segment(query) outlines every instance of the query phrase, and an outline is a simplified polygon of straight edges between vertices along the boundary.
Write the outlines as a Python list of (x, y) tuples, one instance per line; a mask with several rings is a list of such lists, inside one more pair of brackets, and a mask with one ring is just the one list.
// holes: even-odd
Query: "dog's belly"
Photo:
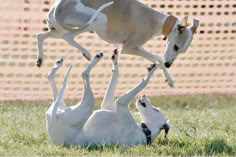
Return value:
[(133, 0), (127, 0), (123, 1), (119, 0), (108, 0), (110, 1), (104, 0), (81, 0), (81, 1), (84, 5), (92, 8), (96, 10), (97, 9), (102, 5), (105, 3), (113, 1), (114, 3), (110, 6), (104, 9), (102, 12), (106, 17), (107, 19), (105, 26), (101, 26), (104, 28), (99, 30), (98, 31), (94, 30), (100, 38), (107, 42), (115, 44), (122, 44), (127, 40), (130, 35), (131, 34), (136, 32), (137, 30), (136, 28), (140, 26), (140, 25), (135, 24), (138, 23), (132, 20), (134, 20), (130, 12), (131, 10), (131, 4), (136, 2)]
[(103, 40), (110, 43), (115, 44), (121, 44), (125, 43), (125, 42), (127, 38), (127, 37), (126, 33), (118, 32), (119, 31), (115, 32), (111, 32), (105, 31), (107, 32), (96, 32), (97, 35)]
[(130, 119), (126, 117), (123, 119), (117, 117), (116, 113), (105, 110), (101, 110), (97, 112), (94, 112), (86, 123), (83, 129), (83, 137), (81, 136), (77, 136), (81, 138), (77, 140), (80, 143), (88, 144), (92, 145), (101, 144), (117, 144), (121, 145), (123, 144), (128, 145), (139, 144), (143, 142), (143, 139), (141, 138), (139, 130), (136, 123), (133, 123), (133, 119)]

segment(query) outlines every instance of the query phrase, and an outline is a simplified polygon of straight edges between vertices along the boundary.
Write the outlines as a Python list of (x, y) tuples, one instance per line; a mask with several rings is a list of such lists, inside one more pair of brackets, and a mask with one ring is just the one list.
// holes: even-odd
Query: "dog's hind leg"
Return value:
[[(112, 2), (108, 2), (110, 3), (106, 3), (101, 6), (96, 10), (95, 10), (91, 8), (85, 7), (81, 4), (81, 9), (79, 12), (78, 10), (75, 12), (69, 12), (66, 14), (62, 16), (64, 16), (63, 20), (60, 19), (61, 17), (56, 16), (60, 24), (64, 29), (70, 31), (62, 36), (62, 38), (66, 41), (72, 46), (80, 50), (85, 58), (88, 60), (92, 59), (91, 58), (90, 53), (78, 43), (74, 40), (74, 37), (84, 32), (90, 31), (92, 30), (93, 31), (97, 29), (100, 29), (100, 27), (104, 28), (106, 23), (106, 17), (104, 17), (105, 15), (100, 13), (101, 11), (112, 4), (114, 3)], [(90, 12), (89, 13), (85, 12), (87, 11), (90, 10)], [(63, 21), (63, 23), (61, 22), (59, 21)], [(85, 20), (89, 19), (88, 21)], [(89, 14), (93, 13), (92, 14), (92, 15)], [(84, 8), (84, 13), (83, 11)], [(81, 25), (82, 23), (82, 27)]]
[[(58, 96), (58, 90), (56, 86), (55, 79), (55, 75), (58, 70), (62, 65), (63, 63), (63, 59), (59, 59), (61, 60), (58, 60), (54, 66), (48, 74), (47, 77), (50, 84), (53, 95), (53, 102), (55, 102)], [(61, 109), (65, 109), (66, 107), (65, 102), (64, 104), (64, 100), (63, 99), (59, 107)]]
[(67, 70), (64, 76), (63, 83), (63, 85), (61, 89), (58, 94), (58, 96), (57, 96), (55, 101), (53, 103), (51, 107), (51, 112), (53, 116), (57, 116), (58, 114), (58, 110), (63, 100), (64, 91), (65, 91), (67, 84), (67, 79), (70, 71), (72, 67), (71, 65)]
[(126, 93), (116, 100), (117, 109), (118, 111), (118, 108), (125, 105), (125, 107), (128, 106), (129, 103), (131, 99), (137, 95), (143, 88), (145, 88), (149, 81), (152, 75), (157, 68), (158, 66), (157, 64), (153, 64), (149, 67), (148, 68), (148, 73), (142, 81), (137, 85), (131, 89)]
[(107, 110), (114, 111), (115, 113), (116, 107), (114, 101), (114, 95), (116, 86), (118, 79), (119, 74), (118, 61), (118, 51), (119, 50), (115, 49), (113, 55), (111, 59), (112, 59), (112, 75), (110, 79), (110, 81), (105, 94), (103, 101), (101, 105), (101, 109), (105, 109)]
[[(87, 49), (86, 49), (83, 47), (78, 43), (74, 40), (74, 35), (68, 32), (69, 33), (64, 33), (62, 36), (63, 39), (69, 43), (67, 44), (69, 44), (74, 47), (80, 50), (85, 58), (90, 61), (91, 60), (91, 56)], [(84, 30), (85, 32), (88, 30)]]
[(83, 127), (86, 122), (92, 113), (94, 108), (94, 102), (95, 104), (94, 97), (92, 90), (90, 86), (90, 72), (92, 69), (96, 64), (96, 63), (102, 59), (103, 55), (102, 53), (98, 53), (91, 62), (83, 72), (82, 74), (83, 82), (84, 87), (83, 96), (80, 102), (76, 105), (66, 109), (65, 112), (66, 114), (65, 119), (69, 125), (79, 127)]

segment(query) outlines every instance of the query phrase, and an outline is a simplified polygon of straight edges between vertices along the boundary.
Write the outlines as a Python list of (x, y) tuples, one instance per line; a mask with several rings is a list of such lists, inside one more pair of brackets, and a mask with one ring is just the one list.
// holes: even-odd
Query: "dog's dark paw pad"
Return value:
[(114, 55), (117, 55), (118, 53), (118, 49), (114, 49), (113, 53), (114, 51)]
[(114, 49), (113, 54), (111, 58), (113, 60), (115, 60), (115, 58), (118, 53), (118, 49)]
[(97, 53), (96, 56), (96, 58), (100, 58), (103, 57), (103, 53)]
[(42, 63), (42, 59), (40, 58), (38, 58), (37, 63), (37, 67), (41, 67)]
[(56, 64), (57, 65), (63, 63), (63, 59), (61, 59), (57, 61)]
[(147, 70), (150, 72), (156, 65), (157, 64), (151, 64), (148, 68), (147, 66)]

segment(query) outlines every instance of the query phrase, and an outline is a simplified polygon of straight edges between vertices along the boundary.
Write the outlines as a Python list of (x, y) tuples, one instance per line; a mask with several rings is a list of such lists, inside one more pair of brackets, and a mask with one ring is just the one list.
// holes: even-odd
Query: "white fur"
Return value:
[[(72, 66), (69, 67), (65, 74), (62, 89), (58, 92), (56, 87), (54, 78), (56, 72), (62, 64), (60, 60), (52, 69), (48, 76), (52, 89), (54, 97), (53, 103), (52, 104), (46, 113), (46, 124), (48, 133), (50, 138), (54, 144), (63, 145), (71, 145), (75, 144), (85, 146), (109, 144), (118, 145), (130, 145), (143, 144), (147, 143), (147, 139), (140, 125), (136, 123), (128, 107), (130, 100), (142, 90), (147, 84), (150, 78), (159, 65), (152, 66), (145, 77), (140, 83), (123, 95), (114, 101), (114, 96), (115, 88), (118, 78), (119, 72), (117, 59), (119, 54), (114, 53), (112, 61), (113, 61), (113, 67), (111, 79), (109, 84), (100, 109), (96, 111), (93, 111), (94, 105), (94, 99), (92, 91), (90, 87), (89, 79), (90, 71), (98, 61), (102, 58), (102, 54), (99, 54), (95, 57), (82, 74), (84, 82), (84, 93), (81, 102), (74, 106), (66, 107), (62, 97), (63, 97), (64, 91), (67, 84), (67, 78)], [(143, 96), (135, 103), (140, 113), (141, 118), (141, 122), (146, 124), (151, 131), (151, 140), (154, 140), (164, 125), (168, 125), (166, 120), (161, 112), (154, 108), (149, 102), (145, 96)], [(145, 102), (146, 107), (143, 107), (140, 102)]]

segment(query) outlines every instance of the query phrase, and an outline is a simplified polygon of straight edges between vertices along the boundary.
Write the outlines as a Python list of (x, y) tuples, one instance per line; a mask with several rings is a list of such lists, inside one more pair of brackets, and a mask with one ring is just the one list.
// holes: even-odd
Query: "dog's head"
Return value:
[(186, 16), (181, 20), (177, 22), (176, 23), (173, 27), (168, 36), (167, 39), (166, 49), (164, 55), (164, 63), (167, 68), (171, 67), (171, 66), (176, 58), (180, 53), (182, 53), (186, 52), (187, 49), (191, 43), (193, 36), (197, 29), (199, 25), (199, 20), (195, 19), (194, 18), (191, 26), (188, 26), (187, 19), (188, 21), (188, 17)]
[(136, 102), (136, 106), (139, 111), (141, 119), (141, 122), (147, 124), (152, 128), (158, 131), (165, 129), (165, 135), (166, 133), (165, 138), (169, 130), (169, 126), (168, 122), (165, 118), (163, 114), (160, 109), (152, 106), (149, 101), (146, 95), (142, 95)]

